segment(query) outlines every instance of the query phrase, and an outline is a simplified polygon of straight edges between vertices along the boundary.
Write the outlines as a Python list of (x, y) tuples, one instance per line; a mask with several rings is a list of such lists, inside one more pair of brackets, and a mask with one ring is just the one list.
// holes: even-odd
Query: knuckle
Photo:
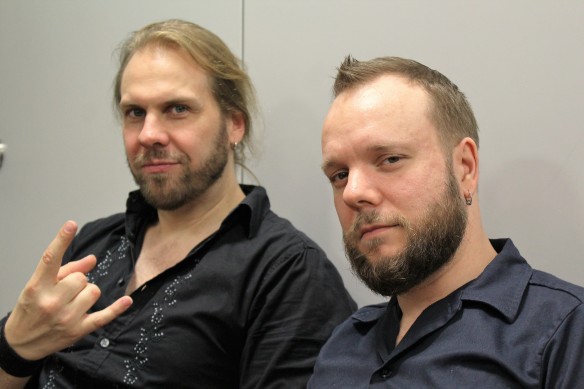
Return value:
[(55, 328), (64, 331), (69, 327), (72, 319), (72, 316), (70, 312), (61, 312), (55, 319), (54, 324)]
[(98, 286), (94, 284), (88, 283), (86, 287), (87, 290), (93, 299), (96, 300), (101, 296), (101, 291)]
[(22, 291), (22, 295), (27, 302), (33, 300), (39, 293), (39, 288), (38, 284), (30, 282), (29, 283), (25, 285), (24, 289)]
[(68, 287), (68, 288), (75, 289), (79, 290), (85, 288), (85, 287), (88, 283), (87, 278), (83, 273), (78, 272), (74, 272), (74, 273), (69, 274), (63, 278), (60, 282)]
[(52, 250), (51, 248), (47, 248), (44, 252), (42, 256), (42, 261), (46, 264), (50, 264), (54, 262), (56, 257), (56, 255)]
[(75, 281), (80, 284), (84, 286), (88, 283), (86, 275), (80, 272), (75, 272), (70, 275), (73, 279)]
[(40, 300), (38, 306), (39, 311), (42, 316), (52, 316), (56, 312), (58, 312), (60, 305), (60, 299), (53, 296), (46, 296)]

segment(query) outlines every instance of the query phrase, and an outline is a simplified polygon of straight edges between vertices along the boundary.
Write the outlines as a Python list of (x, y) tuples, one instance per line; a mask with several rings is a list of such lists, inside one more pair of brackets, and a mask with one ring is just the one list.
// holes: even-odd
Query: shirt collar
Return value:
[[(270, 209), (270, 201), (264, 188), (260, 186), (246, 185), (239, 185), (246, 196), (242, 201), (222, 222), (221, 229), (225, 228), (234, 224), (240, 223), (246, 228), (248, 237), (251, 238), (255, 236), (260, 228), (261, 222)], [(139, 190), (136, 190), (129, 193), (126, 205), (126, 234), (134, 244), (139, 231), (143, 228), (145, 224), (149, 224), (157, 220), (157, 214), (156, 209), (147, 203)]]
[[(475, 301), (490, 305), (502, 314), (509, 321), (513, 321), (518, 314), (520, 304), (532, 274), (533, 270), (519, 252), (510, 239), (495, 239), (490, 242), (498, 254), (485, 269), (479, 277), (455, 292), (460, 295), (460, 301)], [(397, 300), (393, 297), (389, 302), (365, 307), (351, 315), (354, 322), (366, 324), (376, 322), (385, 314), (395, 308)]]
[(533, 270), (519, 252), (510, 239), (497, 239), (490, 242), (498, 254), (485, 269), (479, 277), (462, 289), (461, 300), (482, 302), (489, 305), (500, 312), (510, 322), (514, 320), (518, 314), (521, 301), (533, 272)]
[(263, 187), (259, 186), (246, 185), (240, 184), (242, 190), (246, 196), (242, 201), (226, 218), (223, 222), (221, 228), (226, 227), (234, 223), (241, 223), (247, 230), (247, 234), (250, 239), (257, 235), (257, 233), (261, 225), (262, 221), (270, 209), (270, 203), (266, 191)]

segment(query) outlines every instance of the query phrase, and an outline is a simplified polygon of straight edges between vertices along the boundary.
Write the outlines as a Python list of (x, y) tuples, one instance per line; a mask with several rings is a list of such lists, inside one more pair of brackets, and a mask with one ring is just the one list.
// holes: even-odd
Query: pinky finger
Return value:
[(125, 312), (133, 303), (132, 298), (128, 296), (122, 296), (108, 307), (100, 311), (95, 312), (88, 315), (86, 317), (83, 324), (86, 333), (92, 332), (106, 325)]

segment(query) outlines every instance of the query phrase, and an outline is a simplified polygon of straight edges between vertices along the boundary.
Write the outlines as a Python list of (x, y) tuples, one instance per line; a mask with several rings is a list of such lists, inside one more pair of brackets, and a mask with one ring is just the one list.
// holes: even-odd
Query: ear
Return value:
[(461, 190), (465, 193), (469, 190), (472, 194), (476, 193), (478, 184), (479, 174), (479, 163), (478, 148), (475, 142), (470, 137), (466, 137), (455, 146), (453, 153), (453, 167), (454, 173), (459, 182)]
[(243, 113), (239, 111), (227, 113), (227, 127), (230, 144), (240, 143), (244, 137), (246, 130), (245, 122)]

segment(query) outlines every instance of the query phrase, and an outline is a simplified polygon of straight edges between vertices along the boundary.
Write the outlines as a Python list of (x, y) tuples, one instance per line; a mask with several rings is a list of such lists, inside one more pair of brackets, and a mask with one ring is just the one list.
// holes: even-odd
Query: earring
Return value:
[(464, 196), (466, 205), (468, 206), (472, 205), (472, 195), (470, 191), (471, 190), (467, 190), (467, 192)]
[(233, 142), (235, 143), (231, 143), (231, 148), (234, 152), (236, 150), (238, 146), (238, 142)]

